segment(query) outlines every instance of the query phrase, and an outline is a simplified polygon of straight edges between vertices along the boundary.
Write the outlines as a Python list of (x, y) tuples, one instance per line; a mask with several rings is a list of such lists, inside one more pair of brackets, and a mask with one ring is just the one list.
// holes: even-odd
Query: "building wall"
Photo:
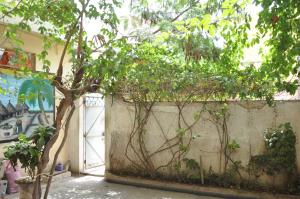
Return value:
[[(43, 47), (43, 38), (39, 34), (32, 32), (33, 33), (25, 32), (18, 32), (18, 38), (25, 43), (20, 47), (25, 51), (38, 54), (42, 51)], [(50, 49), (49, 49), (47, 58), (51, 63), (50, 72), (55, 73), (57, 69), (63, 47), (62, 43), (53, 43)], [(13, 48), (14, 46), (11, 42), (3, 37), (3, 34), (5, 30), (5, 25), (0, 23), (0, 48)], [(68, 154), (68, 148), (73, 148), (66, 144), (61, 153), (58, 159), (59, 162), (64, 163), (69, 162), (70, 158)], [(64, 61), (64, 76), (70, 73), (71, 65), (67, 62), (71, 59), (67, 55)], [(76, 135), (78, 130), (78, 122), (74, 122), (71, 126), (69, 133), (69, 135)], [(50, 153), (51, 158), (50, 163), (54, 155), (54, 152), (58, 147), (62, 139), (61, 135), (53, 148)], [(55, 105), (57, 106), (62, 96), (57, 90), (55, 93)], [(36, 71), (42, 71), (42, 63), (36, 57)], [(0, 158), (3, 158), (4, 147), (12, 143), (5, 143), (0, 145)], [(78, 110), (76, 110), (73, 116), (72, 121), (77, 121), (79, 116)], [(48, 168), (52, 164), (48, 164)]]
[[(231, 140), (235, 140), (240, 146), (236, 153), (232, 153), (232, 159), (236, 161), (241, 161), (244, 166), (248, 164), (251, 155), (257, 155), (262, 153), (264, 148), (264, 130), (289, 121), (297, 135), (297, 141), (296, 145), (298, 170), (300, 173), (300, 145), (299, 141), (300, 133), (300, 101), (277, 101), (277, 106), (273, 108), (269, 107), (264, 101), (260, 101), (242, 102), (234, 101), (229, 103), (229, 114), (227, 123), (228, 127), (228, 132)], [(111, 170), (119, 172), (123, 172), (132, 167), (125, 155), (126, 147), (133, 124), (134, 112), (134, 105), (117, 98), (106, 98), (106, 105), (105, 115), (106, 125), (106, 170)], [(200, 155), (202, 158), (204, 170), (208, 171), (210, 167), (216, 172), (220, 172), (220, 166), (219, 155), (220, 145), (218, 132), (214, 123), (209, 120), (213, 119), (207, 114), (203, 114), (201, 118), (192, 128), (194, 135), (201, 136), (192, 141), (191, 145), (186, 157), (200, 162)], [(165, 141), (165, 137), (172, 138), (177, 134), (178, 110), (174, 103), (158, 103), (152, 108), (153, 112), (150, 116), (147, 124), (145, 128), (145, 141), (147, 150), (151, 153), (159, 148)], [(203, 103), (193, 103), (186, 106), (183, 110), (184, 117), (187, 123), (191, 124), (195, 121), (193, 116), (195, 112), (203, 108)], [(165, 163), (172, 157), (170, 151), (167, 150), (152, 157), (153, 162), (156, 167)], [(206, 106), (210, 109), (214, 108), (218, 110), (219, 102), (209, 102)], [(170, 173), (170, 168), (160, 171), (166, 173)], [(165, 135), (161, 133), (163, 128)], [(135, 161), (136, 157), (132, 156)]]
[(68, 137), (66, 144), (67, 150), (66, 154), (67, 154), (66, 160), (70, 161), (71, 171), (75, 173), (79, 173), (83, 171), (83, 123), (83, 98), (79, 98), (81, 99), (76, 100), (75, 104), (76, 108), (73, 117), (71, 118)]

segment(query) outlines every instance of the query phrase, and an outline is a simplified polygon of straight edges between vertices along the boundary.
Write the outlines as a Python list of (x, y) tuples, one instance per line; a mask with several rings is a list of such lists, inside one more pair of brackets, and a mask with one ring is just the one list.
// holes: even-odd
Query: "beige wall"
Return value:
[[(300, 101), (278, 101), (276, 108), (271, 108), (263, 101), (253, 101), (251, 102), (229, 102), (229, 107), (228, 130), (230, 138), (236, 140), (241, 148), (231, 157), (236, 161), (242, 161), (242, 165), (247, 165), (251, 155), (256, 155), (261, 154), (264, 147), (263, 131), (267, 128), (272, 127), (284, 122), (290, 122), (297, 135), (297, 140), (300, 137)], [(106, 121), (106, 170), (126, 170), (130, 164), (125, 155), (125, 150), (133, 123), (134, 113), (134, 105), (115, 98), (111, 102), (111, 98), (107, 98), (106, 103), (105, 117)], [(195, 134), (201, 135), (193, 141), (186, 157), (194, 159), (199, 162), (200, 156), (202, 156), (204, 169), (208, 170), (210, 166), (215, 172), (219, 172), (219, 151), (220, 147), (218, 133), (214, 124), (209, 121), (209, 116), (205, 113), (192, 129)], [(156, 150), (165, 140), (164, 136), (160, 129), (162, 128), (168, 138), (174, 137), (176, 134), (178, 113), (177, 107), (171, 103), (158, 103), (153, 108), (153, 113), (150, 117), (146, 127), (145, 142), (150, 153)], [(185, 107), (183, 111), (184, 116), (188, 124), (194, 123), (193, 112), (200, 110), (204, 103), (193, 103)], [(153, 163), (157, 166), (167, 162), (171, 156), (170, 151), (166, 151), (153, 157)], [(299, 140), (296, 142), (298, 172), (300, 172), (300, 145)], [(209, 102), (207, 107), (214, 108), (218, 107), (218, 103), (214, 102)], [(164, 169), (163, 172), (168, 172)]]
[(71, 171), (77, 173), (79, 173), (83, 171), (83, 123), (82, 125), (83, 119), (83, 98), (79, 98), (81, 99), (76, 100), (75, 104), (76, 108), (70, 122), (69, 133), (68, 138), (66, 143), (67, 151), (67, 157), (66, 159), (70, 161)]
[[(21, 46), (23, 50), (29, 52), (39, 54), (42, 50), (43, 46), (43, 42), (42, 38), (39, 34), (35, 33), (22, 32), (18, 32), (18, 38), (24, 42), (24, 46)], [(60, 60), (60, 55), (63, 48), (62, 44), (57, 43), (53, 43), (50, 49), (49, 49), (47, 58), (51, 63), (50, 72), (55, 73), (57, 69), (58, 64)], [(13, 48), (14, 46), (11, 42), (3, 37), (3, 34), (5, 30), (5, 25), (0, 23), (0, 48)], [(69, 133), (71, 135), (77, 134), (78, 130), (78, 111), (76, 110), (73, 116), (72, 121), (74, 121), (71, 126)], [(67, 152), (70, 145), (66, 145), (63, 149), (59, 157), (58, 161), (64, 163), (71, 159), (70, 158)], [(67, 56), (64, 61), (64, 77), (70, 72), (71, 66), (68, 62), (70, 58)], [(42, 71), (42, 64), (37, 57), (36, 62), (36, 71)], [(50, 152), (50, 155), (53, 159), (54, 151), (58, 146), (62, 138), (61, 135), (57, 143)], [(3, 153), (4, 147), (12, 143), (6, 143), (4, 144), (0, 144), (0, 158), (3, 158)], [(60, 93), (56, 90), (55, 97), (56, 97), (55, 104), (57, 106), (61, 97)]]
[[(24, 42), (24, 43), (25, 44), (20, 47), (25, 51), (38, 54), (43, 50), (43, 40), (42, 36), (37, 33), (19, 32), (18, 33), (17, 38)], [(50, 49), (49, 48), (47, 59), (49, 59), (51, 63), (50, 72), (55, 73), (59, 62), (60, 60), (60, 55), (62, 51), (63, 47), (62, 44), (54, 43), (53, 43)], [(3, 34), (6, 30), (5, 25), (0, 23), (0, 47), (5, 48), (13, 48), (17, 46), (15, 45), (14, 45), (12, 41), (7, 40), (3, 35)], [(42, 71), (42, 64), (40, 60), (36, 59), (36, 70), (38, 71)], [(67, 74), (70, 70), (70, 64), (68, 64), (68, 58), (66, 58), (64, 63), (64, 67), (67, 72)]]

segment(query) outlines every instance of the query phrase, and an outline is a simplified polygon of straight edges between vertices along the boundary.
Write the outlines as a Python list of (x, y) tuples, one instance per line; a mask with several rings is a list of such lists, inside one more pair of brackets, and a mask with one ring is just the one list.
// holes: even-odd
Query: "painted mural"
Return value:
[(21, 132), (25, 134), (25, 135), (30, 136), (34, 129), (40, 125), (52, 125), (54, 117), (54, 89), (48, 80), (44, 80), (37, 78), (26, 77), (19, 72), (5, 69), (0, 69), (0, 138), (0, 142), (15, 140)]

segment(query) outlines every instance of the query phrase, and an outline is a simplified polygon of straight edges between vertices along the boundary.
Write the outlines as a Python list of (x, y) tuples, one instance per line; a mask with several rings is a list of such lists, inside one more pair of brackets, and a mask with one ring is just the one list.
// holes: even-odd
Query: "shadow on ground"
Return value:
[[(149, 189), (131, 186), (117, 184), (105, 182), (102, 177), (86, 176), (81, 177), (68, 177), (67, 179), (63, 179), (58, 182), (54, 182), (50, 194), (49, 199), (216, 199), (218, 198), (204, 196), (200, 196), (175, 192), (163, 191), (161, 190)], [(6, 197), (9, 199), (17, 199), (19, 195), (13, 195)]]

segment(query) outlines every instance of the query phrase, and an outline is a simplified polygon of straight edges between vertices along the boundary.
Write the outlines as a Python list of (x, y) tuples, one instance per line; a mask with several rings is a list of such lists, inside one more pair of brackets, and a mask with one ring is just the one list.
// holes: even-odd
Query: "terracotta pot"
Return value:
[(27, 177), (23, 178), (20, 178), (15, 181), (18, 184), (19, 188), (19, 199), (28, 199), (32, 198), (32, 195), (34, 187), (34, 181), (31, 179)]

